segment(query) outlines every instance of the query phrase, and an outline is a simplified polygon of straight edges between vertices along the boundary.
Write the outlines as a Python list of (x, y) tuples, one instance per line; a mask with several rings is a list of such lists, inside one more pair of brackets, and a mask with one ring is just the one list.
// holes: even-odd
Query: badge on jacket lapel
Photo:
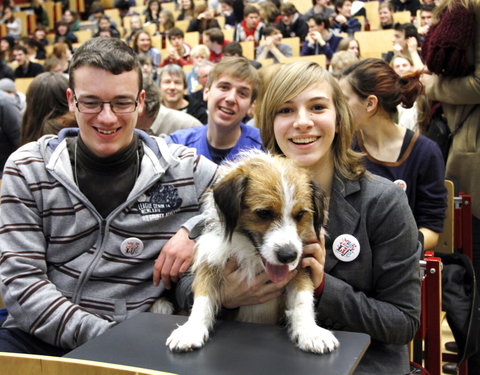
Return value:
[(349, 234), (342, 234), (337, 237), (333, 243), (332, 248), (335, 257), (341, 261), (346, 262), (350, 262), (356, 259), (360, 252), (360, 245), (358, 240), (353, 236)]

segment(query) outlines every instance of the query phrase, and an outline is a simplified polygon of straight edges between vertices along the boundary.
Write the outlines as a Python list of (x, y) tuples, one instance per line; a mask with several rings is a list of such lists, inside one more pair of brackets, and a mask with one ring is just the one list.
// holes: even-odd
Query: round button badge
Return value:
[(400, 179), (398, 179), (394, 181), (395, 184), (399, 186), (405, 191), (407, 190), (407, 184), (404, 180)]
[(333, 243), (333, 252), (337, 259), (344, 262), (350, 262), (356, 259), (360, 252), (360, 245), (358, 240), (353, 236), (349, 234), (343, 234), (338, 236)]
[(135, 257), (139, 255), (143, 252), (144, 247), (143, 243), (140, 239), (133, 237), (132, 237), (125, 239), (121, 244), (120, 249), (122, 253), (126, 256), (131, 257)]

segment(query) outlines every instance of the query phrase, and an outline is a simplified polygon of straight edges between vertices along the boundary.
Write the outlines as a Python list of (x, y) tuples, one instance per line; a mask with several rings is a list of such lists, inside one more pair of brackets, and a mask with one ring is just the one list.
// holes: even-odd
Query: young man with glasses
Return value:
[[(168, 145), (161, 139), (134, 130), (145, 101), (141, 69), (134, 51), (119, 39), (99, 37), (84, 43), (74, 54), (69, 70), (70, 86), (66, 93), (70, 109), (75, 115), (79, 129), (64, 129), (56, 136), (48, 135), (19, 149), (7, 161), (3, 180), (0, 210), (0, 292), (9, 314), (0, 331), (0, 351), (60, 355), (100, 334), (117, 323), (149, 308), (170, 284), (170, 276), (177, 277), (190, 265), (191, 251), (183, 258), (181, 240), (189, 241), (185, 234), (197, 221), (195, 217), (200, 211), (200, 197), (214, 178), (216, 166), (190, 149), (177, 145)], [(152, 283), (154, 261), (161, 251), (163, 258), (162, 284)]]

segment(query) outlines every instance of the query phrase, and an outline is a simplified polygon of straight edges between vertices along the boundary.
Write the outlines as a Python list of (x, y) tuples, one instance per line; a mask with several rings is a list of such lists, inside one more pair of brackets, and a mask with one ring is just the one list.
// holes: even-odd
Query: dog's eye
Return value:
[(259, 209), (255, 210), (255, 213), (260, 219), (265, 220), (270, 220), (274, 218), (274, 214), (272, 210), (266, 209)]
[(306, 210), (301, 210), (303, 211), (299, 211), (296, 215), (295, 213), (294, 218), (296, 221), (300, 221), (307, 212)]

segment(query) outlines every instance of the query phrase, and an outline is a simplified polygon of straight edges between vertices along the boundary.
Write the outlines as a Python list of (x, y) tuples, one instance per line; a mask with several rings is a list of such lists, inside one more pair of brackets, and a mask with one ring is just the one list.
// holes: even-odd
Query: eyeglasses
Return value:
[(109, 104), (111, 109), (113, 113), (120, 114), (131, 113), (135, 111), (137, 107), (138, 103), (138, 95), (136, 100), (126, 98), (124, 99), (115, 99), (111, 101), (106, 101), (106, 102), (90, 99), (82, 99), (78, 100), (74, 92), (73, 97), (76, 106), (79, 112), (89, 114), (98, 114), (102, 111), (105, 104)]

